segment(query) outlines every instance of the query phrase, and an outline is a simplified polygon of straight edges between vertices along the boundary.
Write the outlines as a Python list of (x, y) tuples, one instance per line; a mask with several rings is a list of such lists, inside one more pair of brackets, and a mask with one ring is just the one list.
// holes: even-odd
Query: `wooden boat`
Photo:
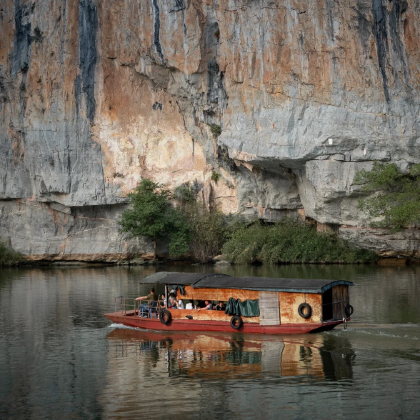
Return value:
[[(295, 334), (331, 330), (338, 324), (348, 322), (353, 311), (349, 301), (349, 288), (353, 283), (341, 280), (299, 279), (268, 278), (262, 277), (233, 277), (221, 274), (161, 272), (149, 276), (139, 282), (144, 285), (165, 286), (165, 297), (163, 301), (146, 303), (148, 310), (144, 311), (145, 301), (139, 307), (132, 298), (133, 304), (129, 307), (130, 298), (118, 298), (119, 309), (116, 302), (115, 312), (104, 314), (111, 321), (129, 326), (152, 330), (193, 331), (211, 331), (230, 332), (234, 330), (246, 333), (279, 334)], [(205, 300), (228, 302), (226, 311), (196, 309), (165, 309), (162, 305), (168, 306), (168, 297), (171, 293), (176, 294), (176, 299), (196, 302)]]

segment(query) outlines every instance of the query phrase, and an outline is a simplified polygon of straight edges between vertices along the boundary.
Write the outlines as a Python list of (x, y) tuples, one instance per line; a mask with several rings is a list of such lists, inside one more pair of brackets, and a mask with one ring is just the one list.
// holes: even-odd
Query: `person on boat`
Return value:
[(202, 310), (200, 309), (208, 310), (212, 310), (213, 308), (212, 303), (210, 302), (211, 301), (205, 300), (205, 307), (203, 308), (199, 308), (198, 311)]
[(226, 307), (225, 303), (222, 301), (221, 300), (217, 306), (216, 305), (216, 310), (221, 311), (225, 311)]
[(184, 306), (183, 300), (181, 299), (179, 299), (177, 303), (178, 310), (179, 309), (185, 309)]
[(153, 302), (158, 300), (158, 296), (155, 291), (153, 287), (150, 291), (150, 293), (146, 296), (139, 297), (135, 299), (136, 301), (141, 300), (139, 301), (147, 299), (149, 303), (140, 304), (139, 307), (142, 317), (146, 311), (146, 315), (149, 311), (149, 308), (153, 307)]
[(168, 309), (177, 309), (177, 302), (175, 296), (171, 295), (170, 294), (169, 300)]
[(158, 296), (155, 291), (153, 287), (150, 291), (150, 293), (146, 296), (139, 297), (135, 299), (136, 301), (141, 300), (147, 299), (149, 301), (156, 301), (158, 300)]
[(165, 308), (166, 307), (165, 296), (166, 295), (162, 295), (161, 297), (161, 301), (159, 301), (161, 307)]

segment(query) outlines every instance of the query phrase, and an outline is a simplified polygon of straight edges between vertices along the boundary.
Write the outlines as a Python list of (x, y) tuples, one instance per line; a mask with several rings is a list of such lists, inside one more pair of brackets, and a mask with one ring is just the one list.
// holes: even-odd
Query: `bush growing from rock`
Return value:
[(197, 200), (197, 194), (191, 187), (185, 185), (178, 187), (175, 191), (175, 196), (179, 203), (179, 208), (191, 229), (190, 252), (194, 260), (201, 262), (207, 262), (211, 261), (213, 257), (219, 254), (229, 232), (227, 220), (225, 215), (215, 209), (207, 209), (205, 205)]
[(222, 131), (220, 126), (215, 124), (208, 124), (212, 133), (214, 138), (218, 138), (220, 135)]
[(262, 263), (351, 263), (375, 261), (376, 257), (373, 252), (355, 248), (335, 235), (321, 233), (317, 233), (314, 226), (288, 219), (271, 226), (259, 221), (248, 227), (244, 226), (237, 229), (223, 247), (222, 251), (224, 258), (233, 263), (243, 264)]
[(19, 253), (8, 247), (3, 243), (0, 240), (0, 266), (14, 266), (19, 264), (23, 259), (22, 255)]
[(402, 173), (394, 163), (385, 163), (375, 162), (371, 171), (362, 170), (357, 173), (354, 180), (354, 185), (361, 185), (361, 190), (371, 196), (364, 198), (359, 198), (358, 202), (358, 206), (361, 210), (365, 211), (370, 221), (370, 226), (385, 228), (395, 231), (401, 230), (409, 225), (420, 221), (420, 164), (411, 166), (407, 173)]

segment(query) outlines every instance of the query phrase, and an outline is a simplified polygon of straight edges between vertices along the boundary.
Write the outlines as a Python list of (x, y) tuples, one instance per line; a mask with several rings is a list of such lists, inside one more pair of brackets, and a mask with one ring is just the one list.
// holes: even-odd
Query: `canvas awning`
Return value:
[(222, 274), (192, 273), (168, 272), (160, 272), (149, 276), (139, 282), (145, 284), (159, 284), (191, 286), (195, 288), (230, 289), (258, 290), (265, 291), (291, 292), (310, 293), (322, 293), (331, 288), (338, 285), (344, 285), (353, 286), (352, 282), (341, 280), (319, 279), (299, 279), (256, 277), (233, 277)]

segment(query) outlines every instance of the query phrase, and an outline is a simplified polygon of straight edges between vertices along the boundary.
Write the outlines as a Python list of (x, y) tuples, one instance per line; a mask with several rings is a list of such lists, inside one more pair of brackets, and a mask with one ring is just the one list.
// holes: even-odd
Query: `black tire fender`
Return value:
[(312, 310), (311, 306), (307, 303), (301, 303), (298, 308), (298, 312), (301, 317), (305, 319), (309, 319), (310, 318), (312, 314)]
[(240, 329), (243, 325), (243, 321), (241, 317), (239, 316), (233, 316), (230, 321), (230, 324), (232, 328), (236, 330)]
[(346, 315), (348, 316), (346, 317), (350, 317), (353, 314), (354, 310), (353, 306), (349, 304), (347, 304), (344, 310)]
[(164, 309), (160, 311), (160, 320), (162, 324), (167, 325), (171, 322), (172, 318), (172, 316), (171, 312), (166, 309)]

